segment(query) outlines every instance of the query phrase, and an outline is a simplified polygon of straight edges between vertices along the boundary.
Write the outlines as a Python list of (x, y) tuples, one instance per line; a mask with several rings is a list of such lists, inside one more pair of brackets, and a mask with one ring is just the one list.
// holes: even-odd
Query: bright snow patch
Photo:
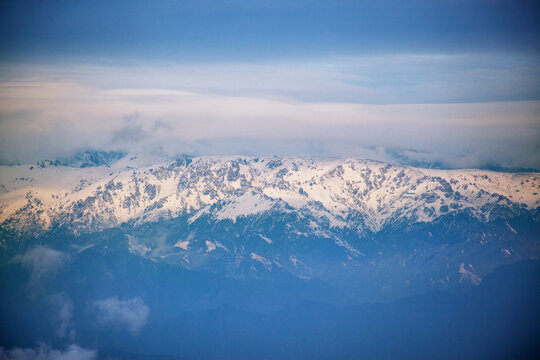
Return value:
[(206, 246), (207, 248), (207, 252), (210, 252), (216, 249), (216, 245), (213, 242), (209, 241), (205, 241)]
[(271, 239), (261, 234), (259, 234), (260, 238), (269, 244), (271, 244), (274, 242)]
[(517, 232), (507, 221), (506, 223), (507, 227), (514, 233), (517, 234)]
[[(471, 281), (474, 285), (478, 285), (481, 281), (481, 278), (474, 274), (470, 271), (466, 269), (464, 263), (461, 263), (460, 266), (459, 272), (461, 275), (461, 277), (459, 281), (461, 283), (464, 279)], [(468, 267), (472, 269), (472, 265), (470, 263)]]
[(274, 202), (259, 195), (247, 194), (242, 196), (235, 198), (229, 203), (228, 203), (216, 214), (216, 218), (221, 220), (224, 219), (231, 219), (235, 222), (238, 217), (261, 213), (270, 210)]
[(252, 259), (257, 261), (263, 264), (268, 266), (272, 264), (272, 262), (261, 256), (255, 253), (251, 253), (251, 257)]
[(190, 242), (186, 240), (184, 241), (178, 241), (175, 245), (174, 243), (174, 247), (176, 247), (180, 248), (184, 250), (188, 250), (188, 246)]

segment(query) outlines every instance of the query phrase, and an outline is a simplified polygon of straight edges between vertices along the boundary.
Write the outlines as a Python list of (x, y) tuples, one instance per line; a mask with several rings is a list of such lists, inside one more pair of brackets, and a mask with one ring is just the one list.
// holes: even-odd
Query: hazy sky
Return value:
[(204, 154), (295, 155), (393, 157), (440, 162), (449, 167), (470, 167), (491, 165), (540, 168), (540, 6), (538, 0), (310, 1), (64, 1), (4, 1), (0, 3), (0, 163), (24, 162), (67, 155), (75, 151), (91, 148), (154, 152)]

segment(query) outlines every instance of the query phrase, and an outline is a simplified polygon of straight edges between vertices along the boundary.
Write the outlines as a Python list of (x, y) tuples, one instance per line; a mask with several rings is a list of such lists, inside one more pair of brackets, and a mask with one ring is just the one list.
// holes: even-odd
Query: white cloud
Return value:
[(23, 267), (27, 268), (31, 271), (30, 284), (35, 285), (39, 284), (48, 277), (56, 273), (64, 264), (67, 260), (68, 256), (62, 252), (46, 247), (40, 245), (28, 250), (23, 254), (15, 256), (12, 260), (13, 263), (20, 263)]
[(85, 349), (75, 344), (70, 345), (64, 350), (53, 349), (49, 346), (45, 344), (41, 344), (37, 349), (27, 348), (20, 348), (6, 349), (0, 346), (0, 360), (93, 360), (97, 359), (97, 351)]
[(149, 309), (140, 297), (124, 300), (120, 300), (117, 296), (95, 301), (93, 305), (97, 312), (98, 322), (104, 325), (110, 325), (126, 329), (134, 335), (140, 332), (146, 323), (149, 313)]

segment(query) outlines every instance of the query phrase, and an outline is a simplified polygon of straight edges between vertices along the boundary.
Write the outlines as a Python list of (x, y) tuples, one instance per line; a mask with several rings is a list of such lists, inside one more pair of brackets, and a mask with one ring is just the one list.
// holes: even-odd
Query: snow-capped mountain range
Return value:
[[(425, 271), (427, 261), (432, 263), (433, 272), (427, 272), (424, 281), (433, 283), (466, 282), (477, 283), (482, 275), (503, 262), (539, 256), (538, 209), (540, 205), (540, 173), (508, 173), (479, 170), (444, 170), (424, 169), (356, 159), (221, 157), (184, 157), (174, 160), (105, 153), (99, 156), (79, 157), (76, 163), (47, 161), (29, 165), (5, 166), (0, 168), (0, 224), (2, 247), (9, 250), (11, 239), (41, 238), (48, 233), (70, 234), (81, 249), (95, 245), (84, 234), (111, 239), (107, 229), (121, 229), (122, 238), (130, 252), (159, 261), (165, 261), (196, 269), (200, 268), (233, 276), (257, 275), (276, 269), (285, 270), (298, 277), (324, 279), (343, 278), (343, 272), (357, 279), (359, 272), (370, 272), (374, 263), (394, 269), (393, 280), (400, 271), (396, 264), (412, 268), (415, 262)], [(410, 273), (401, 280), (410, 285)]]
[(398, 221), (412, 223), (433, 221), (443, 215), (466, 211), (476, 218), (487, 221), (497, 215), (492, 209), (499, 207), (508, 208), (511, 212), (536, 210), (540, 205), (540, 173), (513, 174), (478, 170), (437, 170), (413, 168), (365, 160), (347, 159), (222, 157), (183, 158), (176, 161), (151, 164), (132, 156), (110, 165), (89, 167), (56, 166), (49, 164), (0, 167), (0, 224), (23, 231), (26, 226), (36, 225), (45, 231), (52, 226), (71, 226), (82, 231), (101, 229), (132, 221), (136, 223), (147, 222), (189, 214), (191, 222), (203, 214), (212, 212), (212, 206), (220, 202), (224, 205), (212, 214), (217, 219), (231, 219), (269, 211), (277, 207), (294, 211), (304, 211), (329, 222), (330, 227), (351, 227), (360, 232), (376, 232)]

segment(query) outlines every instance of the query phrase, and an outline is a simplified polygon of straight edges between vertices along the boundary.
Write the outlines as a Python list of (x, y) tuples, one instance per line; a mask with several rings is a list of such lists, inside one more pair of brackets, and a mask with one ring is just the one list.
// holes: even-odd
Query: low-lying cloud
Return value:
[(11, 263), (18, 263), (25, 268), (30, 269), (30, 284), (31, 286), (40, 284), (49, 277), (55, 274), (59, 270), (60, 270), (68, 259), (68, 256), (62, 252), (40, 245), (26, 251), (25, 253), (17, 255), (12, 259)]
[(143, 300), (139, 297), (131, 298), (133, 299), (121, 300), (116, 296), (93, 302), (93, 306), (97, 313), (97, 321), (103, 325), (109, 325), (118, 328), (122, 328), (127, 330), (133, 335), (137, 335), (145, 325), (149, 314), (149, 308), (145, 305)]
[(83, 348), (75, 344), (69, 346), (63, 350), (54, 349), (46, 344), (40, 344), (37, 349), (27, 348), (21, 348), (5, 349), (4, 347), (0, 347), (0, 360), (97, 360), (97, 351)]

